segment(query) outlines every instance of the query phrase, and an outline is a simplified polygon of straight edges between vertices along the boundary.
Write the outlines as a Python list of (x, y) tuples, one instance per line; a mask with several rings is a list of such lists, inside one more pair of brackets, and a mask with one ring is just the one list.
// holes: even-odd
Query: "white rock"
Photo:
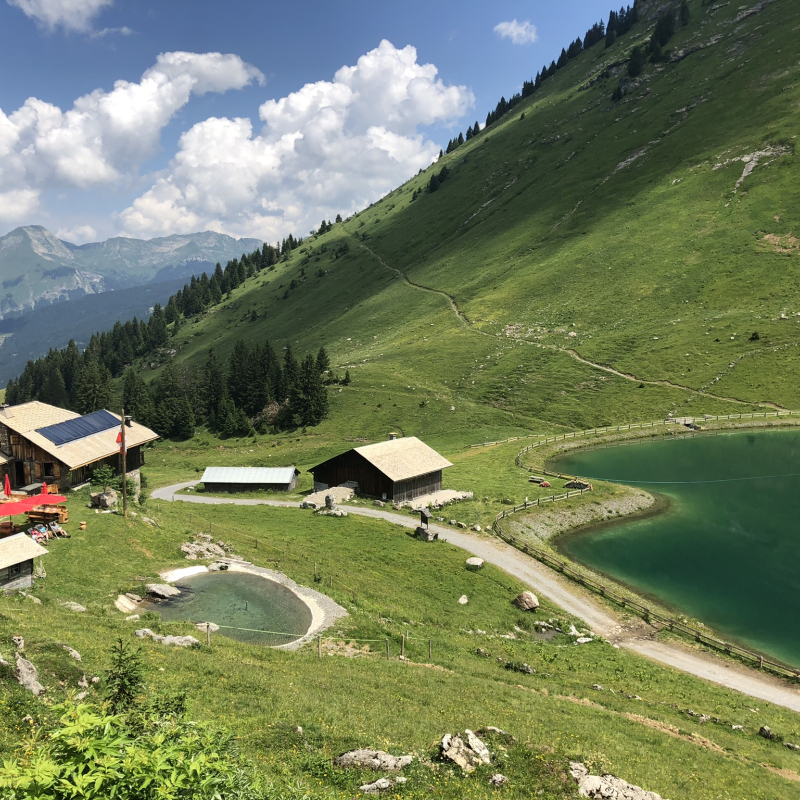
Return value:
[(164, 598), (168, 598), (180, 595), (180, 590), (167, 584), (147, 584), (146, 587), (148, 593), (157, 597)]
[(86, 608), (83, 606), (73, 601), (63, 601), (58, 604), (62, 606), (73, 612), (78, 613), (86, 612)]
[(140, 638), (150, 638), (155, 641), (165, 645), (171, 645), (181, 647), (187, 647), (201, 644), (194, 636), (175, 636), (171, 635), (165, 636), (157, 635), (149, 629), (140, 629), (135, 631), (135, 635)]
[(34, 665), (29, 661), (25, 659), (18, 652), (15, 653), (16, 663), (16, 667), (14, 671), (14, 675), (18, 683), (31, 692), (36, 696), (43, 694), (46, 690), (38, 680), (38, 672)]
[(129, 613), (133, 611), (138, 604), (129, 597), (127, 595), (121, 594), (116, 599), (114, 603), (115, 607), (120, 611), (124, 613)]
[(398, 771), (412, 763), (414, 755), (395, 756), (383, 751), (368, 749), (360, 749), (343, 753), (334, 760), (334, 765), (340, 767), (357, 767), (380, 771)]
[(481, 569), (484, 565), (484, 559), (477, 557), (469, 557), (466, 561), (467, 568), (473, 570)]
[(458, 602), (459, 604), (464, 605), (468, 603), (468, 597), (465, 595), (463, 595), (459, 598)]
[(65, 649), (72, 658), (78, 661), (82, 661), (81, 655), (74, 649), (67, 645), (62, 645), (62, 648)]
[(581, 644), (588, 643), (593, 641), (593, 639), (589, 637), (580, 637), (576, 639), (576, 644)]

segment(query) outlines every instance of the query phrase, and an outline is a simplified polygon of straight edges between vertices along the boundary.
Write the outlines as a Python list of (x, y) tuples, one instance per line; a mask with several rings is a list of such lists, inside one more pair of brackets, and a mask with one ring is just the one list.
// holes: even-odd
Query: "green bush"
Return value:
[(224, 797), (248, 800), (264, 797), (250, 771), (241, 760), (230, 737), (205, 725), (186, 721), (179, 717), (166, 717), (154, 707), (138, 717), (138, 724), (133, 724), (126, 715), (111, 715), (105, 706), (68, 702), (52, 708), (59, 719), (49, 730), (36, 730), (23, 741), (16, 758), (4, 762), (0, 770), (0, 795), (6, 800), (65, 800), (79, 797), (86, 800), (210, 800)]

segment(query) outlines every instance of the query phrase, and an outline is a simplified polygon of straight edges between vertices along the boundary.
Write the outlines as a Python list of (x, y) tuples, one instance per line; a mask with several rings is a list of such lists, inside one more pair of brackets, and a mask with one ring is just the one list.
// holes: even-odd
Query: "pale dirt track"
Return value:
[[(609, 611), (603, 607), (589, 594), (529, 556), (494, 538), (487, 538), (441, 526), (430, 525), (440, 538), (498, 567), (519, 580), (569, 613), (583, 620), (594, 633), (618, 645), (663, 664), (756, 698), (800, 712), (800, 689), (793, 688), (777, 679), (734, 664), (712, 655), (699, 653), (677, 644), (660, 642), (649, 637), (644, 626), (626, 627)], [(206, 504), (262, 505), (299, 508), (299, 503), (286, 501), (206, 497), (199, 495), (177, 495), (180, 490), (195, 485), (197, 480), (153, 490), (151, 499)], [(418, 522), (413, 518), (377, 508), (347, 506), (349, 513), (381, 519), (409, 528), (415, 528)]]

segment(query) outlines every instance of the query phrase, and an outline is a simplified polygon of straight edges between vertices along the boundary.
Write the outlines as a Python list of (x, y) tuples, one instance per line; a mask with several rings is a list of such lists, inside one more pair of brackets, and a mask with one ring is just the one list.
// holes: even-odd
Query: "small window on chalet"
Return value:
[(43, 469), (44, 477), (51, 478), (55, 478), (55, 464), (52, 462), (43, 462)]
[(8, 578), (16, 577), (20, 575), (22, 571), (22, 564), (16, 564), (10, 565), (7, 569), (7, 574)]

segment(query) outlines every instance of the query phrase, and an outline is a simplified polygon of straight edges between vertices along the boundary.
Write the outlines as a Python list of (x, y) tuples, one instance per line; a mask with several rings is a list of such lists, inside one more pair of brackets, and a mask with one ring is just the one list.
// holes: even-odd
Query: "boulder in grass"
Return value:
[(77, 613), (81, 613), (86, 612), (86, 608), (76, 602), (72, 601), (63, 601), (58, 604), (62, 606), (73, 612)]
[(36, 696), (40, 696), (46, 690), (38, 680), (38, 672), (35, 666), (29, 661), (25, 659), (18, 652), (15, 653), (16, 663), (14, 675), (18, 683), (31, 692)]
[(359, 749), (344, 753), (336, 758), (333, 763), (339, 767), (356, 767), (378, 771), (399, 771), (413, 762), (413, 755), (394, 756), (384, 751), (368, 749)]
[(466, 560), (466, 565), (468, 570), (472, 571), (476, 571), (484, 567), (484, 559), (477, 557), (471, 557)]
[(138, 638), (150, 638), (154, 641), (165, 645), (169, 645), (181, 647), (188, 647), (200, 645), (200, 643), (194, 636), (177, 636), (171, 635), (163, 636), (156, 634), (149, 629), (139, 629), (134, 632)]
[(465, 730), (464, 732), (456, 735), (446, 734), (442, 739), (440, 745), (440, 758), (454, 763), (465, 772), (470, 773), (478, 766), (491, 763), (491, 757), (488, 749), (482, 741), (470, 730)]
[(513, 604), (519, 609), (525, 611), (535, 611), (540, 605), (537, 597), (531, 592), (526, 590), (522, 592), (513, 600)]

